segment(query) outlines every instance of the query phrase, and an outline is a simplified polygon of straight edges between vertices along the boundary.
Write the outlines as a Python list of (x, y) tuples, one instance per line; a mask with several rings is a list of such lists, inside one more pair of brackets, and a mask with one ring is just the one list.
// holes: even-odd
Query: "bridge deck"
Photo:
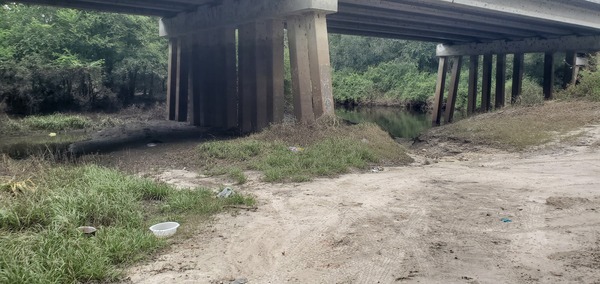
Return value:
[[(339, 0), (339, 12), (328, 17), (329, 32), (336, 33), (372, 36), (436, 42), (450, 44), (491, 42), (498, 40), (517, 40), (527, 38), (549, 39), (569, 35), (583, 36), (600, 34), (600, 0), (533, 0), (527, 1), (515, 0), (376, 0)], [(192, 11), (202, 6), (218, 5), (216, 0), (157, 0), (153, 1), (139, 0), (72, 0), (66, 1), (44, 0), (16, 0), (22, 3), (49, 5), (164, 17), (168, 18), (183, 12)]]

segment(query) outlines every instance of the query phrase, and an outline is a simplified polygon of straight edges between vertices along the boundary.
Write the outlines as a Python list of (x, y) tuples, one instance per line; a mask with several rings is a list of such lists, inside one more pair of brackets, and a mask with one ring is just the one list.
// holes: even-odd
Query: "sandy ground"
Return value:
[[(257, 211), (244, 211), (219, 215), (212, 223), (190, 228), (183, 224), (184, 231), (195, 234), (190, 238), (176, 238), (172, 247), (152, 260), (129, 269), (127, 283), (230, 283), (233, 279), (245, 278), (250, 283), (600, 283), (600, 127), (591, 127), (567, 145), (556, 144), (525, 153), (464, 153), (427, 165), (426, 158), (416, 156), (417, 161), (412, 167), (386, 168), (383, 172), (350, 174), (333, 179), (323, 179), (301, 184), (265, 184), (253, 179), (240, 190), (256, 196), (260, 203)], [(204, 184), (207, 178), (179, 169), (170, 173), (162, 173), (158, 178), (180, 185)]]

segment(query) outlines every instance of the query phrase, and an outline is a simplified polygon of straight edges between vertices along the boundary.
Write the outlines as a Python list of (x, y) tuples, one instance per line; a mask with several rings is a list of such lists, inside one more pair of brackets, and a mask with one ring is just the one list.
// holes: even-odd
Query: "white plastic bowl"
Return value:
[(175, 234), (180, 224), (176, 222), (163, 222), (165, 223), (161, 223), (151, 226), (150, 229), (156, 237), (163, 238), (169, 237)]

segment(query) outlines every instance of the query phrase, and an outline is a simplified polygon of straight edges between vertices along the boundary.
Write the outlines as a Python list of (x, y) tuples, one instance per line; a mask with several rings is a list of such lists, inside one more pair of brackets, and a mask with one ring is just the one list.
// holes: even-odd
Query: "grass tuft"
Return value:
[(21, 123), (30, 130), (37, 130), (58, 131), (78, 129), (83, 129), (91, 125), (91, 121), (89, 118), (77, 115), (53, 114), (55, 115), (39, 116), (30, 116), (22, 119)]
[[(152, 221), (177, 221), (181, 223), (218, 212), (228, 205), (254, 205), (254, 198), (238, 195), (224, 199), (217, 199), (212, 191), (202, 189), (179, 191), (167, 185), (139, 178), (124, 175), (114, 170), (96, 166), (62, 167), (52, 169), (46, 168), (33, 179), (38, 187), (36, 191), (24, 191), (16, 194), (0, 190), (0, 283), (67, 283), (116, 281), (121, 273), (120, 266), (145, 258), (168, 243), (153, 236), (148, 229)], [(99, 229), (94, 237), (85, 237), (76, 228), (84, 225), (94, 226)], [(7, 174), (11, 174), (11, 167), (0, 167)], [(26, 177), (18, 176), (19, 180)]]
[[(352, 169), (364, 169), (373, 164), (405, 164), (412, 161), (410, 157), (406, 155), (404, 148), (396, 143), (389, 135), (374, 124), (342, 125), (337, 121), (333, 120), (313, 125), (298, 126), (294, 125), (275, 125), (260, 133), (248, 137), (223, 142), (219, 141), (204, 143), (198, 146), (198, 150), (201, 158), (207, 161), (207, 170), (212, 175), (229, 174), (233, 179), (239, 178), (238, 182), (245, 181), (242, 170), (258, 170), (264, 174), (264, 180), (270, 182), (283, 182), (287, 181), (298, 182), (308, 181), (315, 177), (326, 176), (331, 176), (348, 172)], [(289, 148), (295, 147), (294, 152)]]

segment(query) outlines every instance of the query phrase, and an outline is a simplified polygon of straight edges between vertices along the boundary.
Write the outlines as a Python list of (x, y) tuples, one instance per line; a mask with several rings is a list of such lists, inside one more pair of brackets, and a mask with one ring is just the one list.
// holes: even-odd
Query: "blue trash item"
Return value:
[(513, 221), (511, 219), (507, 218), (502, 218), (501, 221), (505, 223), (510, 223)]

